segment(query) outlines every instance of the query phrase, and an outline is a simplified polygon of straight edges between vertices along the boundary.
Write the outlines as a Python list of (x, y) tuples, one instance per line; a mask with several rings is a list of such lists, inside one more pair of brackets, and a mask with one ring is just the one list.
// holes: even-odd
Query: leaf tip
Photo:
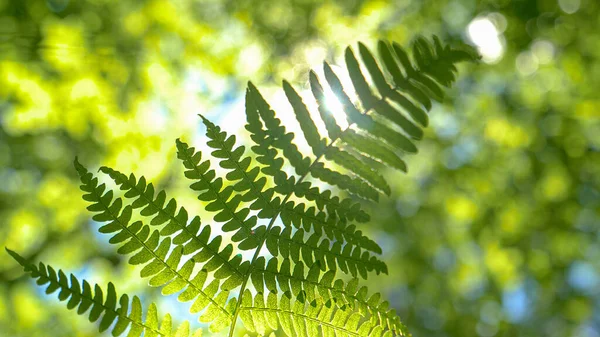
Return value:
[(23, 266), (26, 264), (26, 260), (20, 255), (14, 251), (13, 251), (7, 247), (5, 247), (5, 249), (10, 256), (14, 259), (21, 265)]

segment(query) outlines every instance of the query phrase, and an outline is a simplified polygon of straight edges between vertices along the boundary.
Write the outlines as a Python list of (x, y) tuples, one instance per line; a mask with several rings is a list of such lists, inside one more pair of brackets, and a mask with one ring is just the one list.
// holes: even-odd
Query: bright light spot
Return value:
[(164, 130), (167, 122), (168, 112), (159, 103), (155, 102), (148, 102), (140, 105), (136, 114), (136, 121), (140, 128), (146, 132), (153, 133), (158, 133), (163, 130)]
[(242, 76), (247, 76), (255, 74), (260, 69), (263, 64), (265, 60), (265, 56), (263, 51), (261, 47), (257, 44), (253, 44), (243, 49), (239, 56), (237, 69), (237, 73)]
[(343, 109), (343, 106), (335, 95), (330, 90), (326, 90), (325, 96), (326, 106), (328, 110), (332, 114), (338, 125), (343, 129), (348, 128), (348, 123), (346, 118), (346, 114)]
[(46, 227), (35, 213), (21, 209), (20, 209), (14, 212), (14, 213), (9, 221), (10, 228), (5, 242), (10, 242), (11, 248), (23, 250), (30, 247), (37, 245), (46, 232)]
[(548, 64), (553, 60), (555, 52), (555, 47), (551, 42), (544, 40), (537, 40), (532, 44), (531, 49), (540, 64)]
[(307, 154), (311, 153), (311, 149), (302, 135), (302, 131), (297, 121), (292, 108), (284, 92), (278, 88), (274, 91), (269, 92), (265, 87), (261, 92), (275, 113), (276, 117), (280, 119), (287, 132), (295, 133), (294, 142), (303, 154)]
[(566, 13), (568, 14), (572, 14), (578, 11), (580, 6), (580, 0), (558, 0), (559, 5), (562, 10)]
[(538, 59), (533, 53), (529, 52), (522, 52), (517, 56), (516, 61), (516, 67), (520, 74), (527, 76), (533, 74), (538, 68)]
[(477, 47), (482, 56), (484, 62), (489, 63), (497, 63), (502, 58), (504, 51), (503, 38), (499, 29), (495, 25), (492, 21), (498, 21), (497, 18), (501, 14), (499, 14), (494, 17), (482, 17), (476, 18), (468, 25), (467, 32), (470, 39)]
[(96, 84), (93, 80), (89, 79), (81, 79), (74, 84), (71, 91), (71, 99), (74, 100), (81, 98), (95, 97), (99, 94), (99, 90)]
[(221, 128), (229, 134), (234, 135), (239, 135), (241, 131), (246, 123), (246, 118), (240, 118), (240, 112), (244, 111), (245, 105), (245, 100), (243, 96), (239, 97), (241, 98), (235, 100), (228, 103), (224, 103), (221, 107), (223, 110), (219, 112), (219, 116), (223, 116), (222, 119), (224, 122)]
[(147, 68), (147, 77), (150, 82), (157, 92), (166, 93), (169, 91), (169, 86), (172, 80), (172, 76), (168, 69), (164, 66), (157, 62), (155, 62), (150, 64)]
[(309, 64), (311, 68), (319, 68), (324, 60), (327, 56), (327, 50), (326, 46), (323, 42), (319, 41), (313, 41), (308, 43), (306, 47), (302, 49), (303, 54), (307, 64)]
[[(348, 127), (347, 115), (342, 104), (327, 83), (322, 66), (315, 69), (313, 69), (317, 75), (324, 90), (324, 92), (326, 107), (342, 130)], [(353, 89), (353, 85), (348, 74), (339, 67), (337, 66), (331, 65), (331, 67), (341, 81), (344, 90), (351, 100), (356, 100), (356, 95)]]

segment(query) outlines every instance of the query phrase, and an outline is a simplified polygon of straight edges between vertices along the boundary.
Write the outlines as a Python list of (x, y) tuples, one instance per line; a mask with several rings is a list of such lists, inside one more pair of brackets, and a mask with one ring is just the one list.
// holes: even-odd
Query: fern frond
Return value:
[[(309, 172), (315, 177), (331, 185), (336, 186), (368, 199), (374, 200), (378, 200), (378, 192), (362, 180), (350, 177), (324, 167), (323, 163), (316, 160), (311, 163), (310, 159), (303, 156), (292, 141), (295, 136), (291, 133), (286, 133), (285, 128), (264, 99), (255, 87), (249, 82), (247, 93), (247, 101), (254, 105), (258, 111), (258, 115), (265, 121), (265, 126), (270, 136), (274, 138), (273, 147), (281, 151), (283, 155), (296, 170), (297, 175), (304, 176)], [(255, 114), (251, 113), (251, 116)]]
[(178, 158), (181, 159), (186, 169), (185, 176), (190, 179), (196, 181), (189, 187), (199, 193), (198, 200), (209, 202), (205, 208), (207, 211), (218, 212), (213, 219), (218, 222), (224, 222), (222, 229), (226, 232), (235, 231), (236, 233), (231, 237), (234, 242), (241, 242), (237, 247), (244, 250), (256, 248), (259, 243), (257, 236), (252, 234), (257, 233), (264, 232), (264, 226), (253, 232), (253, 228), (257, 222), (257, 216), (249, 216), (251, 210), (247, 207), (243, 207), (238, 210), (239, 205), (242, 201), (241, 197), (237, 196), (230, 198), (234, 191), (234, 187), (230, 185), (223, 188), (223, 179), (219, 177), (217, 178), (214, 170), (210, 168), (210, 161), (208, 160), (201, 162), (202, 156), (201, 152), (195, 152), (194, 148), (183, 142), (177, 139)]
[[(356, 246), (322, 239), (318, 229), (288, 199), (308, 175), (367, 199), (377, 200), (380, 192), (390, 194), (391, 190), (383, 177), (372, 168), (376, 162), (404, 171), (408, 169), (397, 151), (413, 153), (418, 150), (412, 141), (422, 139), (424, 127), (428, 125), (427, 110), (431, 109), (431, 99), (441, 100), (443, 93), (433, 78), (448, 86), (452, 81), (456, 62), (473, 59), (472, 55), (442, 46), (435, 37), (433, 46), (425, 39), (417, 40), (412, 49), (417, 66), (414, 66), (405, 51), (394, 43), (391, 50), (382, 40), (379, 45), (382, 62), (392, 79), (388, 80), (372, 54), (364, 45), (359, 44), (359, 52), (368, 74), (375, 85), (374, 91), (362, 72), (360, 63), (351, 48), (346, 49), (345, 57), (347, 69), (361, 108), (354, 104), (345, 91), (339, 79), (328, 64), (324, 64), (325, 79), (346, 113), (349, 125), (344, 131), (339, 127), (326, 106), (324, 89), (315, 72), (310, 73), (311, 90), (318, 104), (319, 114), (325, 125), (329, 138), (322, 138), (302, 98), (288, 82), (283, 81), (283, 89), (293, 109), (305, 139), (311, 148), (315, 159), (304, 157), (292, 142), (294, 135), (287, 132), (256, 88), (250, 83), (246, 94), (247, 129), (251, 132), (259, 162), (266, 165), (264, 172), (273, 176), (279, 193), (285, 195), (280, 212), (285, 228), (273, 227), (274, 219), (269, 224), (257, 251), (264, 243), (274, 256), (280, 255), (290, 260), (297, 266), (325, 266), (329, 269), (339, 268), (347, 274), (366, 276), (368, 270), (387, 271), (385, 265)], [(254, 313), (245, 314), (239, 307), (236, 312), (248, 326), (264, 326), (263, 319), (256, 318)], [(290, 177), (281, 172), (282, 161), (278, 156), (279, 152), (294, 167), (300, 178)], [(347, 169), (348, 175), (327, 168), (321, 159), (333, 162)], [(243, 283), (240, 291), (241, 303), (251, 301)], [(364, 324), (367, 334), (381, 335), (380, 325), (371, 330)], [(256, 272), (257, 253), (251, 261), (250, 274)], [(315, 232), (306, 239), (303, 231), (310, 229)], [(296, 317), (295, 324), (305, 323), (301, 317)], [(306, 334), (302, 328), (294, 334)], [(254, 309), (266, 307), (261, 302)], [(400, 70), (399, 63), (404, 68), (405, 74)], [(287, 334), (294, 332), (284, 328)], [(290, 222), (297, 228), (293, 231)], [(265, 329), (257, 331), (262, 335)], [(359, 130), (352, 129), (355, 124)]]
[[(296, 232), (296, 241), (290, 241), (290, 237), (280, 236), (270, 232), (265, 234), (265, 225), (254, 228), (248, 227), (250, 235), (240, 231), (234, 235), (234, 241), (238, 241), (235, 236), (243, 238), (243, 234), (253, 238), (264, 236), (268, 247), (279, 242), (290, 245), (294, 248), (301, 245), (306, 253), (305, 259), (313, 255), (307, 252), (314, 251), (316, 255), (334, 256), (333, 260), (343, 265), (343, 270), (347, 270), (345, 266), (348, 259), (351, 269), (356, 276), (355, 264), (366, 279), (366, 271), (374, 271), (378, 273), (387, 270), (383, 262), (367, 253), (361, 253), (361, 246), (376, 252), (381, 252), (380, 248), (372, 241), (365, 238), (354, 227), (346, 226), (344, 222), (334, 217), (327, 220), (326, 214), (322, 212), (315, 214), (315, 208), (311, 207), (305, 210), (304, 204), (295, 205), (293, 201), (287, 201), (284, 205), (280, 205), (279, 197), (273, 198), (273, 190), (283, 194), (282, 188), (285, 184), (275, 179), (276, 187), (262, 192), (265, 182), (265, 177), (258, 178), (258, 167), (254, 167), (249, 173), (245, 173), (250, 166), (250, 158), (241, 159), (243, 147), (239, 147), (234, 150), (235, 142), (235, 136), (229, 136), (205, 118), (204, 122), (207, 127), (207, 135), (211, 140), (208, 144), (216, 150), (212, 153), (215, 157), (224, 158), (222, 162), (224, 168), (233, 169), (228, 175), (233, 180), (238, 178), (238, 183), (249, 191), (246, 195), (238, 197), (234, 196), (229, 199), (231, 194), (212, 193), (203, 200), (215, 202), (214, 198), (218, 200), (220, 205), (232, 205), (229, 212), (230, 216), (235, 216), (234, 212), (240, 201), (256, 203), (261, 197), (265, 199), (261, 206), (267, 203), (271, 204), (272, 210), (277, 212), (276, 216), (281, 216), (282, 222), (289, 227), (293, 224), (298, 228), (304, 227), (306, 231), (314, 230), (311, 238), (320, 238), (325, 231), (331, 239), (336, 239), (344, 244), (344, 252), (352, 252), (352, 256), (344, 257), (342, 252), (330, 251), (317, 252), (320, 250), (329, 250), (329, 241), (324, 241), (317, 246), (312, 240), (305, 242), (300, 237), (304, 231)], [(199, 184), (206, 186), (211, 184), (210, 179), (215, 175), (198, 172), (208, 170), (209, 162), (200, 163), (202, 154), (198, 152), (194, 153), (185, 143), (178, 141), (178, 146), (180, 150), (180, 158), (184, 158), (186, 168), (195, 170), (194, 179), (198, 181), (190, 186), (195, 190)], [(307, 186), (300, 183), (295, 185), (310, 189), (310, 184)], [(215, 209), (222, 212), (228, 209), (224, 207)], [(247, 208), (241, 216), (248, 216)], [(269, 210), (269, 218), (275, 219), (272, 214)], [(231, 188), (235, 190), (237, 185), (223, 189)], [(241, 249), (249, 248), (240, 244)], [(272, 254), (277, 255), (277, 250), (273, 250)], [(255, 224), (257, 220), (251, 220), (250, 223)], [(327, 198), (329, 194), (324, 194), (323, 198)], [(188, 178), (192, 174), (185, 173)], [(232, 227), (238, 231), (240, 227)], [(293, 193), (293, 188), (288, 194)], [(224, 226), (224, 231), (229, 228)], [(285, 180), (286, 175), (282, 173)], [(212, 205), (208, 204), (207, 209)]]
[[(119, 198), (113, 199), (112, 189), (104, 193), (106, 188), (104, 184), (98, 185), (98, 179), (89, 172), (75, 159), (75, 166), (79, 174), (82, 183), (81, 188), (86, 194), (82, 197), (91, 203), (87, 210), (99, 213), (93, 216), (94, 221), (105, 222), (111, 221), (98, 229), (102, 233), (117, 233), (108, 241), (113, 244), (125, 242), (117, 251), (121, 254), (127, 255), (134, 254), (129, 258), (129, 263), (135, 265), (145, 265), (139, 274), (143, 278), (150, 277), (149, 284), (155, 287), (160, 287), (164, 286), (163, 291), (167, 294), (181, 292), (177, 299), (183, 302), (194, 300), (190, 310), (193, 313), (204, 311), (199, 320), (206, 322), (215, 321), (210, 325), (211, 331), (217, 331), (227, 326), (231, 319), (235, 301), (228, 301), (229, 289), (219, 290), (220, 281), (217, 277), (206, 286), (208, 271), (206, 267), (217, 265), (215, 256), (203, 252), (195, 256), (198, 261), (193, 258), (186, 261), (181, 265), (184, 248), (180, 245), (173, 245), (170, 237), (160, 239), (159, 230), (154, 230), (151, 234), (149, 226), (137, 221), (130, 224), (133, 206), (129, 204), (123, 208), (123, 201)], [(213, 251), (219, 248), (222, 239), (218, 235), (210, 244)], [(226, 246), (219, 254), (228, 259), (232, 252), (232, 246)], [(209, 260), (202, 265), (204, 268), (192, 276), (195, 264), (200, 263)], [(229, 263), (239, 263), (242, 257), (235, 257)], [(200, 236), (202, 241), (207, 242), (209, 233)], [(199, 228), (199, 223), (198, 219), (195, 225), (191, 228)], [(144, 209), (152, 209), (150, 204)], [(147, 215), (154, 214), (148, 210)], [(153, 197), (148, 193), (149, 199)]]
[[(248, 122), (247, 129), (254, 134), (263, 133), (271, 139), (274, 148), (282, 151), (283, 156), (287, 159), (298, 175), (302, 176), (306, 174), (310, 168), (311, 160), (303, 155), (292, 141), (295, 134), (288, 133), (269, 105), (252, 83), (248, 81), (248, 87), (246, 93), (246, 111)], [(260, 139), (253, 139), (259, 147), (261, 144)], [(259, 118), (264, 121), (265, 130), (263, 130), (262, 125)]]
[(315, 234), (322, 236), (324, 233), (330, 240), (334, 240), (358, 246), (378, 254), (382, 253), (381, 248), (373, 241), (364, 236), (360, 230), (357, 230), (355, 225), (348, 225), (345, 220), (338, 219), (334, 217), (326, 215), (324, 212), (315, 210), (314, 206), (306, 208), (304, 203), (296, 204), (290, 200), (282, 207), (280, 215), (283, 224), (289, 227), (293, 226), (298, 229), (302, 228), (306, 231), (313, 230)]
[[(244, 184), (250, 190), (254, 190), (249, 198), (245, 196), (239, 200), (250, 202), (254, 199), (258, 201), (261, 195), (264, 200), (259, 206), (270, 204), (270, 210), (278, 210), (285, 225), (289, 225), (292, 218), (299, 229), (301, 223), (307, 231), (311, 229), (320, 234), (324, 230), (331, 238), (338, 233), (337, 238), (353, 243), (358, 238), (358, 242), (369, 249), (380, 252), (379, 247), (371, 241), (364, 238), (351, 227), (343, 227), (343, 221), (326, 221), (327, 215), (321, 211), (315, 216), (313, 207), (309, 208), (305, 212), (303, 203), (295, 207), (293, 202), (289, 201), (281, 207), (278, 197), (273, 198), (273, 190), (283, 194), (286, 190), (287, 175), (281, 171), (282, 182), (275, 178), (276, 188), (268, 189), (266, 193), (261, 191), (265, 183), (264, 177), (257, 180), (258, 184), (253, 181), (258, 177), (257, 167), (252, 169), (252, 173), (248, 175), (243, 173), (248, 167), (250, 158), (240, 159), (233, 155), (233, 151), (240, 152), (241, 146), (232, 151), (235, 138), (228, 136), (209, 121), (205, 120), (209, 136), (213, 140), (212, 145), (216, 150), (218, 156), (226, 156), (225, 167), (234, 167), (235, 177), (242, 177), (239, 183)], [(327, 206), (332, 214), (336, 212), (344, 217), (365, 219), (366, 215), (355, 202), (350, 208), (351, 201), (347, 199), (340, 204), (337, 197), (331, 198), (329, 191), (321, 193), (307, 182), (295, 184), (292, 180), (289, 193), (294, 192), (300, 197), (307, 196), (307, 200), (320, 200), (316, 205)], [(187, 169), (196, 169), (195, 179), (201, 180), (194, 184), (210, 184), (205, 174), (199, 173), (202, 165), (202, 170), (208, 169), (208, 161), (200, 165), (201, 152), (194, 153), (185, 143), (178, 141), (178, 145), (180, 152), (180, 158), (184, 158)], [(233, 202), (235, 196), (228, 201), (229, 192), (220, 199), (220, 205), (238, 205)], [(257, 235), (263, 233), (263, 227), (249, 229)], [(212, 198), (219, 197), (220, 193), (211, 193)], [(191, 162), (192, 158), (198, 158), (195, 164)], [(236, 167), (238, 161), (245, 164)], [(234, 211), (230, 211), (230, 215), (234, 215)], [(210, 196), (204, 201), (210, 201)], [(186, 173), (187, 177), (192, 173)], [(193, 190), (197, 186), (192, 185)], [(249, 221), (254, 224), (255, 220)], [(230, 143), (225, 145), (225, 141)], [(272, 218), (272, 214), (267, 214)]]
[(314, 202), (320, 210), (327, 209), (327, 212), (331, 215), (336, 214), (339, 219), (344, 220), (355, 221), (361, 223), (365, 223), (370, 221), (370, 216), (360, 208), (360, 204), (348, 198), (341, 199), (337, 196), (332, 196), (331, 190), (320, 191), (317, 187), (313, 187), (310, 182), (305, 181), (293, 185), (293, 191), (296, 196)]
[(326, 143), (321, 137), (315, 124), (311, 117), (308, 109), (300, 96), (295, 90), (287, 81), (283, 81), (283, 89), (289, 101), (292, 106), (297, 119), (309, 145), (312, 149), (315, 156), (320, 156), (326, 148)]
[[(423, 131), (410, 121), (401, 113), (395, 109), (384, 99), (378, 98), (374, 95), (364, 77), (360, 68), (360, 66), (351, 48), (349, 46), (346, 50), (345, 57), (347, 67), (353, 84), (360, 100), (365, 110), (370, 110), (372, 109), (379, 114), (394, 123), (413, 139), (421, 139), (423, 135)], [(383, 92), (381, 97), (385, 97)]]
[(303, 263), (297, 263), (291, 271), (292, 262), (288, 259), (283, 259), (278, 269), (278, 259), (271, 259), (265, 264), (265, 259), (261, 257), (256, 262), (256, 267), (251, 276), (254, 287), (259, 292), (263, 292), (263, 285), (270, 292), (277, 294), (280, 289), (283, 293), (288, 292), (296, 296), (304, 295), (308, 303), (318, 299), (325, 302), (331, 300), (338, 307), (348, 306), (366, 317), (373, 317), (382, 325), (393, 331), (400, 333), (405, 333), (405, 328), (393, 309), (389, 309), (389, 302), (379, 300), (381, 296), (378, 292), (368, 297), (368, 291), (366, 287), (358, 287), (358, 279), (355, 278), (346, 283), (340, 279), (335, 279), (335, 270), (330, 270), (323, 272), (318, 264), (314, 264), (305, 274)]
[[(104, 166), (99, 170), (110, 176), (124, 193), (124, 198), (117, 198), (75, 159), (75, 167), (80, 176), (83, 199), (91, 203), (87, 210), (96, 213), (91, 219), (101, 223), (100, 232), (112, 235), (108, 243), (119, 245), (118, 253), (129, 256), (128, 263), (142, 266), (140, 275), (165, 295), (178, 293), (179, 301), (192, 302), (190, 312), (199, 314), (199, 321), (209, 323), (211, 332), (218, 332), (229, 326), (229, 337), (233, 337), (239, 317), (249, 331), (262, 335), (280, 331), (289, 336), (409, 336), (395, 313), (378, 293), (368, 295), (367, 287), (358, 287), (358, 277), (366, 279), (369, 272), (388, 273), (387, 265), (376, 256), (383, 250), (354, 224), (368, 222), (369, 218), (354, 197), (377, 201), (381, 193), (391, 195), (391, 188), (379, 169), (384, 166), (407, 172), (405, 153), (417, 153), (416, 142), (423, 137), (423, 128), (428, 125), (432, 100), (443, 101), (443, 87), (449, 87), (456, 79), (456, 62), (477, 59), (471, 49), (446, 47), (434, 36), (433, 42), (419, 37), (412, 47), (412, 58), (399, 44), (378, 41), (378, 58), (364, 45), (359, 42), (357, 55), (349, 46), (345, 52), (345, 63), (352, 84), (344, 85), (328, 63), (324, 62), (324, 82), (312, 70), (309, 75), (310, 88), (318, 108), (318, 115), (312, 115), (301, 94), (285, 81), (282, 86), (312, 153), (304, 155), (294, 143), (295, 135), (289, 132), (254, 85), (249, 82), (246, 94), (247, 129), (254, 144), (251, 148), (257, 159), (245, 154), (245, 146), (236, 146), (236, 139), (202, 116), (212, 156), (227, 173), (219, 178), (209, 159), (181, 140), (176, 141), (177, 155), (185, 167), (185, 176), (192, 181), (190, 186), (224, 232), (232, 232), (231, 243), (224, 244), (222, 235), (211, 236), (211, 227), (202, 224), (199, 216), (192, 217), (162, 190), (158, 190), (143, 177), (127, 175)], [(143, 322), (141, 304), (137, 297), (120, 296), (118, 309), (116, 290), (110, 283), (105, 297), (102, 289), (77, 280), (42, 264), (33, 266), (12, 251), (8, 252), (41, 284), (48, 284), (47, 293), (59, 291), (59, 299), (82, 314), (91, 308), (89, 320), (99, 322), (101, 332), (110, 329), (116, 337), (129, 328), (129, 336), (189, 336), (189, 325), (185, 324), (173, 333), (168, 314), (159, 327), (155, 305), (149, 306), (147, 319)], [(330, 91), (341, 104), (349, 127), (338, 125), (327, 102)], [(318, 181), (337, 186), (352, 196), (343, 198), (317, 187)], [(254, 250), (252, 258), (246, 261), (237, 250)], [(337, 270), (353, 277), (348, 283), (336, 277)], [(317, 127), (318, 117), (325, 124), (326, 135), (321, 135)], [(142, 220), (132, 221), (134, 211)], [(356, 100), (346, 93), (357, 92)], [(285, 167), (294, 168), (291, 174)]]
[(275, 293), (269, 292), (266, 296), (260, 292), (253, 296), (250, 291), (245, 291), (242, 298), (240, 316), (247, 329), (263, 335), (269, 330), (275, 330), (279, 325), (287, 336), (317, 337), (322, 336), (382, 336), (405, 335), (405, 328), (399, 325), (396, 331), (395, 326), (389, 327), (380, 325), (379, 319), (369, 319), (349, 306), (336, 306), (332, 302), (319, 299), (308, 301), (303, 295), (295, 296), (288, 292), (284, 292), (279, 298)]
[[(188, 213), (182, 206), (177, 212), (177, 204), (175, 199), (170, 199), (166, 206), (164, 205), (166, 198), (166, 193), (160, 190), (155, 198), (153, 183), (146, 184), (144, 176), (138, 180), (132, 173), (129, 177), (122, 173), (107, 167), (101, 167), (100, 171), (109, 175), (122, 190), (126, 191), (123, 197), (133, 199), (132, 208), (144, 208), (141, 212), (142, 216), (152, 217), (150, 224), (155, 226), (167, 223), (159, 232), (162, 237), (176, 234), (172, 239), (173, 245), (183, 246), (182, 254), (187, 255), (193, 254), (193, 258), (196, 263), (206, 262), (202, 267), (209, 272), (216, 270), (214, 277), (220, 279), (226, 278), (226, 282), (221, 288), (226, 289), (232, 289), (241, 284), (242, 271), (248, 268), (248, 261), (241, 262), (241, 256), (235, 256), (232, 260), (229, 259), (233, 246), (229, 245), (219, 252), (220, 239), (216, 238), (209, 242), (210, 232), (210, 226), (205, 226), (199, 234), (201, 224), (199, 216), (195, 216), (188, 225)], [(172, 286), (168, 287), (177, 293), (177, 287)]]
[(265, 189), (266, 177), (258, 177), (260, 170), (258, 166), (251, 166), (251, 157), (246, 157), (242, 158), (244, 151), (244, 146), (239, 146), (234, 149), (235, 141), (235, 135), (229, 136), (218, 127), (208, 120), (201, 116), (203, 121), (207, 128), (207, 135), (211, 140), (206, 143), (215, 150), (211, 153), (214, 157), (222, 159), (220, 162), (221, 167), (230, 171), (226, 176), (227, 180), (234, 182), (234, 190), (238, 192), (247, 192), (241, 195), (241, 201), (246, 202), (253, 202), (250, 206), (250, 210), (259, 210), (258, 217), (264, 219), (269, 219), (276, 215), (280, 200), (278, 197), (273, 198), (274, 192), (273, 188)]
[[(36, 279), (39, 286), (47, 285), (45, 294), (52, 294), (59, 290), (58, 299), (63, 302), (67, 301), (66, 305), (69, 310), (76, 309), (77, 315), (82, 315), (89, 311), (88, 318), (90, 322), (99, 322), (99, 332), (107, 331), (113, 323), (115, 323), (111, 330), (112, 336), (121, 336), (129, 327), (128, 337), (150, 336), (175, 337), (190, 337), (189, 322), (185, 321), (173, 332), (170, 314), (165, 315), (160, 322), (155, 304), (151, 302), (146, 315), (146, 321), (142, 319), (142, 306), (139, 298), (135, 295), (130, 302), (128, 294), (124, 294), (119, 297), (113, 283), (109, 282), (105, 294), (100, 286), (96, 284), (92, 287), (86, 280), (81, 281), (71, 273), (69, 277), (61, 270), (57, 270), (40, 262), (38, 266), (29, 262), (13, 251), (6, 249), (9, 254), (23, 267), (25, 272), (29, 274), (31, 278)], [(202, 330), (198, 330), (190, 336), (197, 337), (202, 336)]]
[(330, 139), (334, 139), (340, 137), (343, 131), (334, 118), (331, 110), (329, 109), (325, 95), (324, 89), (320, 83), (318, 78), (315, 72), (312, 69), (309, 74), (309, 81), (312, 93), (316, 100), (318, 107), (319, 114), (325, 125), (330, 138)]
[(325, 158), (351, 171), (374, 187), (381, 191), (387, 195), (391, 193), (390, 187), (383, 176), (375, 170), (369, 165), (352, 154), (337, 147), (328, 147), (325, 153)]
[(348, 273), (355, 277), (359, 274), (365, 279), (367, 279), (367, 272), (386, 273), (388, 272), (386, 264), (374, 256), (365, 251), (362, 251), (360, 247), (350, 244), (343, 245), (339, 242), (334, 241), (333, 243), (326, 239), (320, 240), (320, 236), (314, 232), (308, 239), (304, 239), (304, 230), (300, 229), (294, 232), (288, 227), (282, 230), (280, 227), (273, 227), (269, 233), (269, 239), (266, 243), (269, 252), (275, 256), (280, 255), (285, 258), (290, 258), (295, 262), (300, 262), (300, 258), (310, 266), (317, 261), (320, 261), (321, 266), (334, 270), (338, 267), (345, 273)]
[[(390, 77), (389, 81), (374, 56), (365, 45), (359, 43), (359, 53), (367, 73), (375, 85), (372, 89), (361, 68), (361, 63), (349, 46), (345, 51), (345, 60), (348, 73), (362, 108), (358, 108), (347, 95), (340, 80), (328, 64), (324, 62), (324, 72), (327, 83), (342, 105), (350, 126), (356, 124), (360, 132), (349, 127), (343, 130), (337, 124), (326, 105), (323, 86), (314, 72), (309, 75), (312, 94), (317, 102), (320, 116), (324, 123), (329, 137), (329, 142), (320, 135), (302, 99), (289, 83), (284, 81), (283, 88), (299, 123), (304, 136), (317, 158), (307, 167), (313, 177), (368, 199), (376, 200), (378, 192), (390, 194), (390, 188), (381, 175), (372, 169), (374, 160), (402, 171), (407, 171), (406, 163), (396, 151), (415, 153), (417, 149), (412, 140), (420, 140), (423, 136), (422, 128), (428, 125), (427, 110), (431, 109), (431, 100), (443, 100), (443, 92), (440, 85), (449, 86), (455, 78), (455, 63), (465, 60), (473, 60), (474, 56), (466, 51), (443, 46), (435, 36), (432, 43), (422, 38), (417, 39), (413, 47), (414, 65), (407, 53), (395, 42), (390, 49), (386, 42), (380, 41), (378, 47), (382, 63)], [(281, 150), (285, 158), (301, 173), (306, 169), (306, 160), (292, 143), (293, 135), (285, 134), (285, 129), (256, 89), (249, 84), (246, 100), (254, 105), (248, 116), (250, 131), (261, 130), (260, 118), (264, 121), (267, 131), (262, 137), (255, 132), (257, 145), (269, 132), (273, 138), (280, 140), (279, 145), (272, 141), (272, 149)], [(319, 162), (322, 157), (347, 169), (353, 176), (343, 175), (328, 169)], [(263, 153), (269, 153), (270, 145), (263, 145)], [(269, 154), (274, 158), (275, 152)]]

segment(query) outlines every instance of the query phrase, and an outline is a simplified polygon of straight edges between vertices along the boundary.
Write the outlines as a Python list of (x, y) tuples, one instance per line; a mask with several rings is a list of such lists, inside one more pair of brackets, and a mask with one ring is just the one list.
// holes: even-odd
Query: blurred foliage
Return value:
[[(466, 40), (480, 47), (485, 63), (463, 69), (457, 88), (431, 113), (433, 128), (422, 143), (420, 153), (409, 160), (410, 174), (393, 176), (395, 194), (378, 207), (390, 212), (375, 212), (368, 231), (382, 244), (391, 275), (371, 278), (369, 288), (384, 292), (414, 336), (600, 336), (600, 21), (600, 4), (594, 0), (556, 0), (322, 1), (300, 0), (222, 1), (216, 0), (138, 1), (0, 0), (0, 244), (100, 283), (119, 279), (121, 290), (148, 296), (135, 271), (123, 265), (94, 231), (81, 199), (71, 161), (76, 154), (89, 164), (108, 165), (125, 172), (134, 172), (180, 193), (178, 197), (193, 212), (195, 197), (186, 194), (179, 169), (172, 169), (176, 136), (199, 140), (197, 112), (212, 118), (231, 132), (240, 130), (244, 83), (249, 79), (264, 88), (275, 88), (282, 78), (307, 83), (306, 70), (327, 59), (341, 64), (341, 48), (358, 40), (370, 43), (384, 36), (406, 44), (415, 34), (439, 34), (443, 40)], [(6, 254), (0, 260), (0, 336), (97, 336), (93, 326), (47, 299), (29, 282), (24, 280)], [(162, 312), (184, 312), (188, 309), (166, 301)], [(271, 98), (276, 108), (281, 92)]]

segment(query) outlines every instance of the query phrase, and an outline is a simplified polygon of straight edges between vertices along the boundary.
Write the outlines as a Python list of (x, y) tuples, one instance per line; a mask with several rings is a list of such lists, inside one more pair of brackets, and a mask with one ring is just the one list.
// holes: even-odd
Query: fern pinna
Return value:
[[(232, 337), (240, 320), (246, 332), (258, 335), (275, 334), (293, 336), (404, 336), (409, 334), (395, 313), (377, 292), (369, 296), (367, 288), (359, 286), (359, 278), (366, 279), (370, 273), (387, 273), (387, 267), (378, 256), (382, 252), (377, 243), (365, 236), (358, 227), (370, 220), (356, 198), (377, 201), (380, 193), (390, 194), (390, 187), (377, 168), (387, 166), (403, 171), (408, 170), (402, 154), (418, 152), (415, 142), (423, 136), (432, 102), (443, 98), (442, 86), (448, 87), (455, 79), (457, 62), (476, 59), (476, 55), (466, 46), (455, 48), (443, 46), (435, 36), (432, 42), (421, 37), (414, 42), (412, 60), (398, 43), (378, 42), (379, 63), (364, 44), (357, 46), (362, 64), (350, 47), (345, 50), (345, 63), (357, 99), (353, 99), (329, 64), (324, 62), (324, 79), (310, 71), (309, 83), (328, 135), (320, 134), (300, 94), (285, 80), (282, 86), (312, 153), (301, 153), (293, 141), (295, 134), (289, 133), (254, 85), (249, 82), (246, 94), (246, 128), (253, 142), (254, 161), (236, 139), (202, 116), (213, 161), (181, 140), (176, 141), (177, 155), (185, 168), (185, 174), (215, 224), (204, 224), (199, 216), (193, 216), (143, 178), (124, 174), (104, 166), (99, 171), (111, 177), (124, 194), (119, 198), (76, 160), (75, 167), (81, 179), (84, 200), (89, 201), (94, 220), (101, 223), (100, 232), (112, 235), (109, 242), (119, 246), (118, 253), (129, 256), (129, 264), (142, 265), (141, 274), (153, 287), (161, 287), (164, 295), (177, 294), (180, 302), (191, 302), (190, 312), (199, 314), (199, 321), (208, 324), (211, 332), (227, 331)], [(155, 304), (150, 305), (143, 320), (139, 297), (117, 296), (115, 286), (110, 282), (105, 294), (98, 285), (93, 285), (44, 264), (35, 265), (8, 251), (41, 286), (47, 284), (47, 294), (59, 290), (59, 298), (79, 314), (89, 313), (90, 322), (100, 320), (99, 330), (110, 329), (115, 337), (127, 332), (129, 336), (189, 336), (188, 322), (173, 331), (168, 314), (159, 325)], [(342, 128), (335, 120), (326, 101), (326, 90), (331, 90), (343, 108), (349, 126)], [(351, 196), (340, 197), (314, 186), (316, 180), (336, 187)], [(218, 223), (228, 238), (210, 233)], [(215, 161), (228, 173), (220, 177), (213, 166)], [(241, 250), (254, 252), (250, 260), (242, 258)], [(294, 173), (285, 173), (288, 166)], [(340, 279), (340, 272), (349, 276)]]

